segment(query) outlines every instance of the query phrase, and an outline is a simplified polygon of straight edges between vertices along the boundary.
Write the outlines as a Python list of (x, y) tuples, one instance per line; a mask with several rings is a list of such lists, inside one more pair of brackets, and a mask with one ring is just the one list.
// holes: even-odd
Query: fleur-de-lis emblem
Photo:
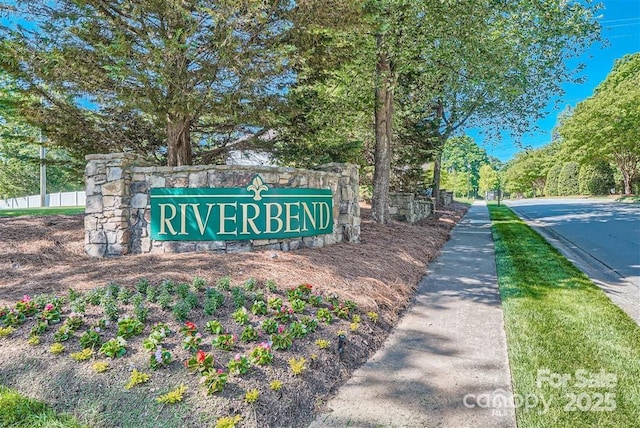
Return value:
[(247, 187), (247, 191), (254, 192), (254, 197), (252, 198), (256, 201), (258, 201), (262, 199), (261, 192), (263, 191), (267, 191), (268, 187), (264, 184), (260, 176), (256, 176), (253, 180), (251, 184)]

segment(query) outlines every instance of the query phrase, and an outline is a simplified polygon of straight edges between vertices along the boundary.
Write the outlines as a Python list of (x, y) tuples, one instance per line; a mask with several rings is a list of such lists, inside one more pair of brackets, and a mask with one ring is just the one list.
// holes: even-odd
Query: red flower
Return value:
[(197, 326), (192, 322), (189, 321), (185, 322), (185, 326), (188, 330), (193, 331), (197, 330)]
[(196, 354), (196, 360), (198, 363), (199, 364), (203, 364), (207, 357), (206, 353), (204, 351), (200, 350), (198, 350)]

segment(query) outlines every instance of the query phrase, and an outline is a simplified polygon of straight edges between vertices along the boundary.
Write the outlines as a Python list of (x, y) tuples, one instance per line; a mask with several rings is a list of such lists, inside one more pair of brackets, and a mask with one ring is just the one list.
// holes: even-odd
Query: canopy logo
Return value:
[(151, 238), (155, 240), (174, 241), (203, 241), (226, 240), (278, 239), (329, 234), (333, 232), (333, 196), (330, 189), (282, 188), (269, 188), (258, 174), (246, 188), (155, 188), (150, 190), (151, 210)]

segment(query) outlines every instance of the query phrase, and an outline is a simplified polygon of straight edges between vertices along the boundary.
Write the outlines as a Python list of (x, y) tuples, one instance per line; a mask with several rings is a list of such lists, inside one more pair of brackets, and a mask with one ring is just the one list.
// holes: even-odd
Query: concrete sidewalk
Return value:
[(439, 257), (429, 265), (429, 271), (419, 285), (414, 302), (380, 350), (356, 372), (328, 403), (329, 413), (319, 415), (310, 427), (516, 427), (503, 321), (498, 288), (490, 221), (485, 203), (475, 203), (454, 230), (451, 237), (443, 248)]

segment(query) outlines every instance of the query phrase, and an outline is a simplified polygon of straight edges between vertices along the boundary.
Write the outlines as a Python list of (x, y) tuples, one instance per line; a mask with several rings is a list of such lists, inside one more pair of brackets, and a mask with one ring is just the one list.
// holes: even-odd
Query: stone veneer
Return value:
[[(340, 242), (358, 243), (360, 238), (359, 177), (357, 166), (350, 164), (326, 164), (315, 170), (258, 166), (203, 165), (196, 166), (164, 167), (146, 165), (137, 155), (126, 153), (88, 155), (86, 168), (85, 251), (95, 257), (148, 253), (214, 252), (238, 252), (266, 249), (289, 251), (302, 247), (320, 247)], [(155, 241), (150, 238), (150, 206), (149, 189), (158, 187), (177, 188), (202, 188), (246, 187), (256, 174), (260, 174), (265, 184), (271, 187), (312, 188), (330, 188), (333, 193), (334, 232), (330, 234), (292, 239), (232, 241)]]
[[(434, 211), (433, 200), (426, 197), (417, 197), (412, 193), (390, 193), (390, 215), (396, 220), (414, 223), (430, 216)], [(443, 206), (447, 206), (453, 202), (453, 192), (448, 192), (445, 190), (440, 190), (440, 201)]]

